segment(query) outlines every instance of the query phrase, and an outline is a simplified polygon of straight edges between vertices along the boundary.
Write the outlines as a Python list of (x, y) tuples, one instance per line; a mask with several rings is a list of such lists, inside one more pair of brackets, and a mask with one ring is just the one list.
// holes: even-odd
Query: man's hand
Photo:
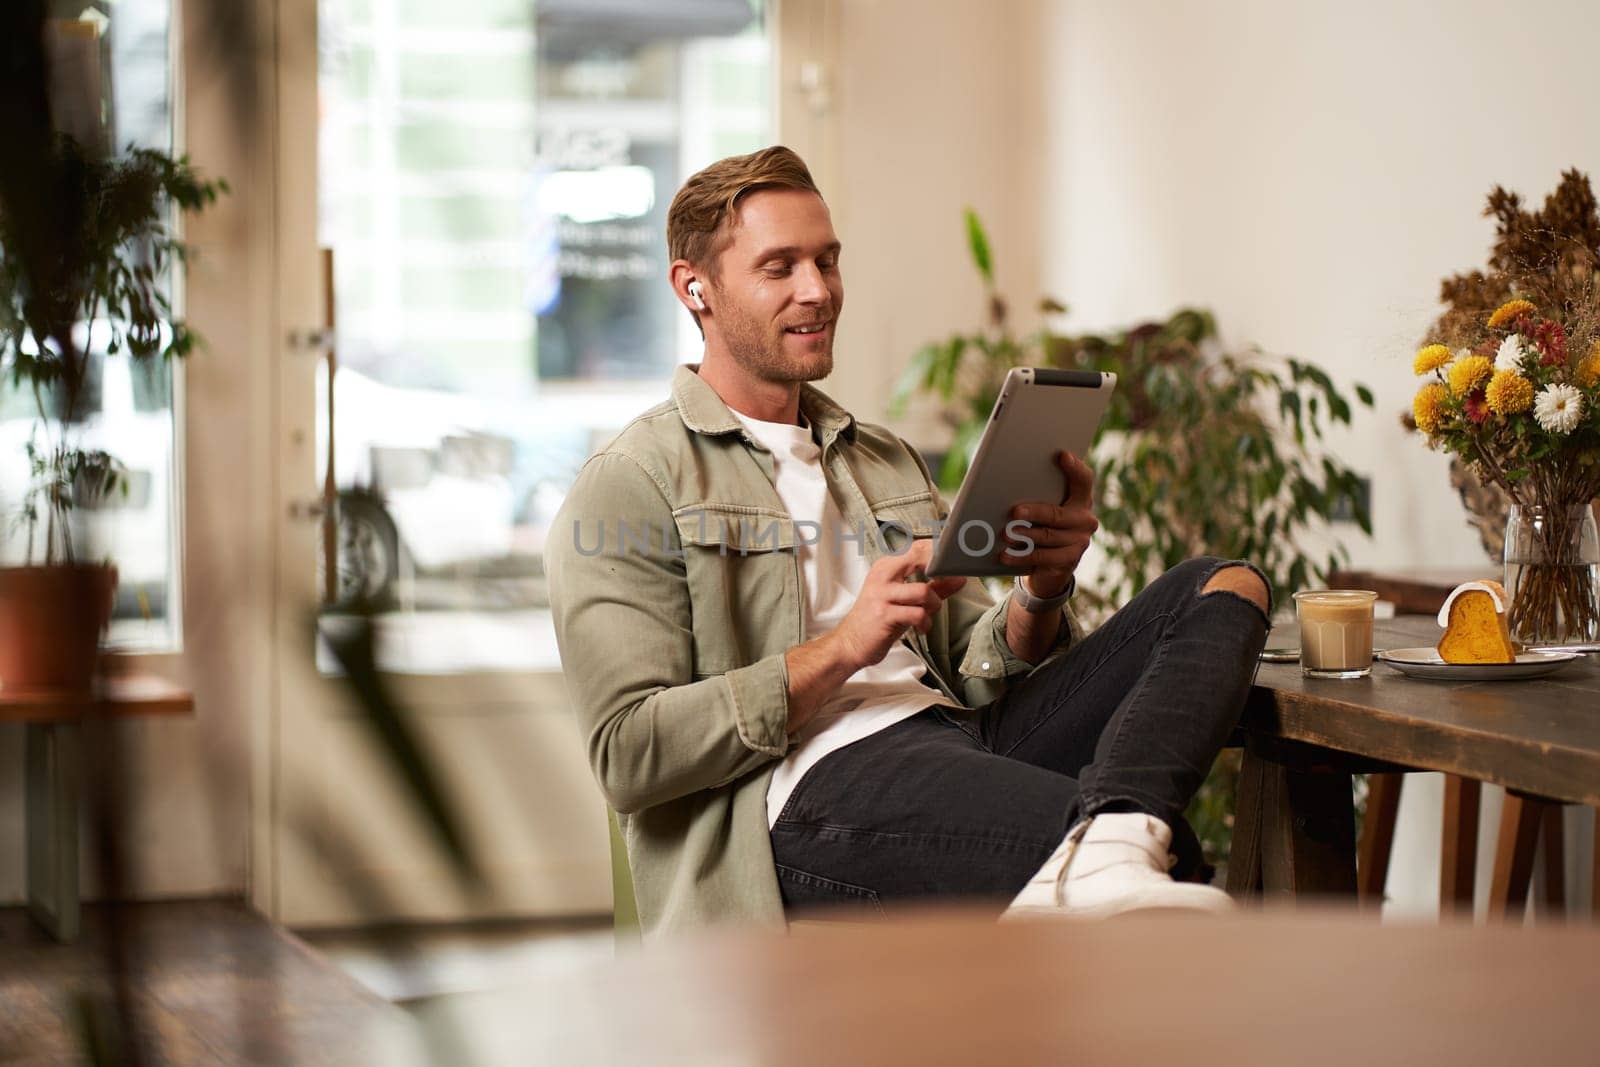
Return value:
[(884, 556), (871, 566), (853, 607), (835, 629), (786, 651), (788, 682), (788, 733), (797, 733), (846, 680), (862, 668), (879, 662), (912, 625), (926, 634), (942, 602), (965, 584), (966, 578), (956, 577), (914, 582), (931, 558), (931, 541), (918, 539), (900, 556)]
[(931, 557), (932, 541), (919, 538), (902, 555), (886, 555), (873, 564), (852, 607), (835, 631), (843, 656), (858, 669), (880, 662), (905, 632), (912, 626), (925, 634), (931, 630), (934, 616), (948, 597), (965, 585), (964, 576), (919, 580)]
[(1023, 532), (1033, 543), (1032, 549), (1014, 540), (1008, 540), (1008, 549), (999, 556), (1004, 564), (1025, 566), (1028, 589), (1036, 596), (1048, 598), (1066, 590), (1099, 524), (1093, 514), (1093, 473), (1086, 464), (1066, 451), (1060, 451), (1055, 458), (1066, 475), (1066, 491), (1062, 502), (1057, 504), (1041, 501), (1028, 501), (1013, 507), (1010, 518), (1026, 520), (1032, 527)]

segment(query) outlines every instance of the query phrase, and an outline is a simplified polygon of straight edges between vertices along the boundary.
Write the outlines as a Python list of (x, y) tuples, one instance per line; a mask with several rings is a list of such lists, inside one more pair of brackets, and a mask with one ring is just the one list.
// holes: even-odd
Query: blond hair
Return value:
[(667, 215), (667, 240), (669, 260), (685, 260), (716, 279), (716, 258), (729, 244), (739, 202), (748, 194), (766, 188), (800, 189), (821, 195), (805, 163), (794, 151), (778, 144), (746, 155), (724, 158), (691, 175), (674, 197)]

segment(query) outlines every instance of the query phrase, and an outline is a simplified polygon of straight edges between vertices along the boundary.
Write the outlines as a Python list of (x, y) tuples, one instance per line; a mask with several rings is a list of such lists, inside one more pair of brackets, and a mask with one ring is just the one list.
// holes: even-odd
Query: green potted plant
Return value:
[[(1340, 544), (1319, 560), (1311, 548), (1313, 529), (1344, 513), (1369, 535), (1370, 524), (1358, 474), (1326, 453), (1319, 444), (1328, 428), (1352, 421), (1352, 403), (1315, 364), (1251, 349), (1241, 353), (1221, 350), (1215, 318), (1205, 310), (1183, 308), (1166, 320), (1106, 334), (1066, 335), (1045, 326), (1021, 338), (1010, 329), (1007, 303), (995, 289), (989, 242), (979, 219), (969, 210), (966, 215), (969, 250), (984, 287), (989, 316), (985, 328), (926, 344), (915, 355), (893, 390), (889, 411), (898, 416), (918, 392), (936, 396), (953, 438), (937, 476), (942, 489), (958, 488), (1007, 371), (1015, 365), (1039, 365), (1115, 372), (1119, 383), (1088, 460), (1096, 472), (1100, 529), (1095, 539), (1111, 567), (1103, 588), (1083, 601), (1093, 613), (1125, 601), (1174, 564), (1200, 553), (1252, 559), (1268, 575), (1277, 599), (1325, 576), (1348, 557)], [(1047, 297), (1038, 306), (1045, 315), (1063, 314), (1065, 306)], [(1357, 384), (1354, 403), (1371, 407), (1371, 390)]]
[[(1351, 422), (1354, 404), (1372, 407), (1372, 392), (1358, 384), (1352, 401), (1313, 363), (1254, 350), (1223, 351), (1214, 317), (1202, 309), (1181, 309), (1167, 319), (1112, 333), (1067, 335), (1046, 326), (1020, 337), (1010, 329), (1007, 303), (996, 291), (989, 242), (979, 219), (970, 209), (965, 215), (969, 250), (983, 285), (988, 311), (986, 326), (922, 346), (893, 390), (890, 411), (897, 416), (919, 392), (935, 397), (953, 440), (936, 476), (943, 490), (958, 488), (1008, 369), (1023, 364), (1116, 372), (1118, 387), (1087, 459), (1096, 474), (1098, 530), (1095, 542), (1108, 564), (1096, 589), (1081, 589), (1075, 599), (1087, 622), (1094, 623), (1183, 559), (1205, 554), (1252, 560), (1266, 573), (1279, 605), (1295, 590), (1323, 580), (1348, 557), (1341, 543), (1319, 554), (1312, 535), (1340, 514), (1370, 535), (1371, 527), (1359, 475), (1321, 448), (1326, 429)], [(1189, 815), (1213, 859), (1226, 857), (1236, 765), (1224, 763), (1198, 794)], [(1046, 297), (1038, 306), (1046, 317), (1065, 313), (1064, 305)]]
[(92, 677), (99, 637), (109, 617), (116, 574), (113, 562), (82, 558), (79, 510), (122, 488), (120, 463), (105, 449), (84, 447), (80, 438), (85, 394), (96, 360), (123, 358), (139, 363), (182, 357), (192, 349), (196, 338), (175, 315), (166, 289), (168, 270), (187, 253), (171, 226), (172, 210), (196, 211), (215, 200), (226, 184), (201, 179), (185, 159), (135, 147), (109, 159), (60, 134), (48, 154), (29, 165), (39, 168), (38, 189), (47, 191), (45, 219), (19, 213), (12, 198), (0, 203), (0, 374), (11, 390), (32, 398), (34, 423), (26, 446), (28, 481), (16, 500), (8, 496), (12, 539), (21, 532), (25, 548), (22, 565), (0, 568), (0, 681), (8, 687), (86, 687)]

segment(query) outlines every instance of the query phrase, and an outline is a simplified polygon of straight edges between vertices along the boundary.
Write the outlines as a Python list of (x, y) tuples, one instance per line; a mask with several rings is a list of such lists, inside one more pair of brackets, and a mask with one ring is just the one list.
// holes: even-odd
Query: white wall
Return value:
[(1042, 166), (1053, 182), (1042, 204), (1046, 284), (1074, 306), (1073, 326), (1108, 327), (1196, 302), (1216, 310), (1227, 339), (1316, 360), (1341, 382), (1364, 381), (1377, 393), (1377, 408), (1338, 444), (1343, 459), (1374, 478), (1374, 541), (1350, 544), (1355, 562), (1384, 566), (1479, 567), (1485, 558), (1447, 484), (1444, 459), (1402, 432), (1398, 420), (1414, 389), (1409, 357), (1435, 312), (1440, 278), (1482, 264), (1494, 230), (1480, 215), (1488, 189), (1499, 182), (1539, 203), (1567, 166), (1600, 167), (1600, 95), (1584, 87), (1600, 31), (1600, 7), (1584, 0), (1535, 0), (1515, 9), (1489, 2), (1284, 3), (1265, 0), (1082, 2), (1049, 3), (1040, 32), (1052, 56), (1038, 90), (1049, 108)]
[[(804, 16), (815, 32), (786, 42), (780, 112), (782, 135), (810, 161), (844, 246), (841, 264), (847, 290), (832, 376), (821, 386), (862, 418), (882, 422), (890, 386), (920, 344), (981, 325), (986, 308), (978, 277), (969, 259), (961, 209), (973, 206), (990, 230), (1001, 288), (1029, 306), (1037, 299), (1040, 244), (1035, 235), (1037, 167), (1029, 166), (1020, 134), (1040, 104), (1027, 41), (1038, 18), (1032, 0), (993, 4), (956, 0), (785, 0), (786, 18)], [(806, 96), (794, 87), (800, 61), (820, 62), (826, 78), (825, 114), (813, 121)], [(897, 427), (919, 444), (942, 446), (948, 437), (921, 407)]]
[[(1435, 313), (1440, 278), (1482, 265), (1494, 230), (1481, 213), (1489, 188), (1499, 182), (1538, 205), (1568, 167), (1600, 169), (1600, 95), (1589, 87), (1600, 7), (1584, 0), (1531, 0), (1515, 9), (1489, 2), (1283, 3), (1270, 0), (1215, 0), (1208, 2), (1056, 0), (1045, 7), (1038, 34), (1050, 56), (1037, 89), (1047, 108), (1040, 166), (1052, 182), (1041, 202), (1045, 284), (1075, 307), (1074, 327), (1110, 327), (1193, 303), (1214, 308), (1228, 340), (1315, 360), (1342, 383), (1365, 382), (1377, 394), (1377, 407), (1336, 443), (1342, 459), (1373, 478), (1375, 538), (1350, 544), (1355, 563), (1387, 567), (1482, 567), (1485, 557), (1448, 485), (1444, 460), (1398, 426), (1415, 386), (1409, 359)], [(1429, 914), (1437, 905), (1440, 790), (1436, 776), (1412, 776), (1404, 794), (1389, 890), (1398, 912)], [(1479, 893), (1492, 858), (1497, 795), (1486, 789)]]

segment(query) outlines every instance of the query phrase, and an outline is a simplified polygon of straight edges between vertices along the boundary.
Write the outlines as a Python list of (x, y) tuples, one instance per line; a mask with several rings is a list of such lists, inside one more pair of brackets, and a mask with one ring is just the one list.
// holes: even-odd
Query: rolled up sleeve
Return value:
[[(975, 623), (959, 668), (960, 674), (977, 678), (1002, 679), (1030, 672), (1039, 665), (1017, 657), (1006, 640), (1007, 619), (1011, 598), (1009, 594), (983, 613)], [(1069, 612), (1063, 611), (1062, 621), (1055, 638), (1043, 659), (1049, 658), (1069, 646), (1074, 638), (1074, 620)]]

